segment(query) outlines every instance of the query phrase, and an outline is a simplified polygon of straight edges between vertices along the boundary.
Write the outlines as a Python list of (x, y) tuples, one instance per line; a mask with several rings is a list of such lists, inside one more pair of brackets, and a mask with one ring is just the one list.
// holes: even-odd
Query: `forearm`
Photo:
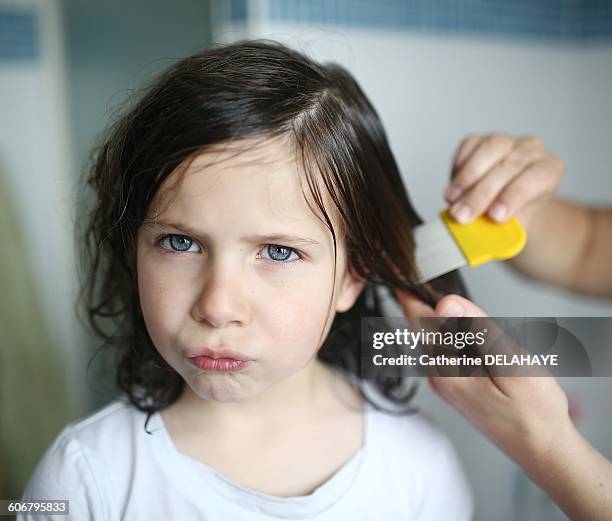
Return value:
[(529, 476), (542, 488), (543, 488), (572, 521), (604, 521), (612, 518), (612, 463), (588, 443), (575, 429), (572, 435), (557, 447), (556, 455)]
[(528, 236), (528, 241), (524, 251), (510, 262), (511, 266), (527, 276), (576, 291), (588, 294), (612, 297), (612, 209), (588, 209), (579, 205), (557, 199), (550, 199), (535, 204), (521, 212), (518, 217), (525, 226)]

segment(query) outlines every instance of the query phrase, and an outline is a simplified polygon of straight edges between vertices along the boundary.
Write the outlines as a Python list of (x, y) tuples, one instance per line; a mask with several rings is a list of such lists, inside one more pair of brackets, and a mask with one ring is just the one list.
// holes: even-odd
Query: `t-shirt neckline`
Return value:
[[(301, 519), (316, 515), (333, 506), (349, 491), (364, 465), (364, 460), (370, 444), (372, 423), (371, 418), (371, 407), (365, 399), (362, 406), (363, 419), (363, 444), (333, 475), (308, 495), (283, 497), (271, 495), (245, 487), (224, 476), (213, 468), (203, 462), (190, 457), (177, 449), (169, 434), (159, 411), (152, 415), (150, 420), (151, 430), (161, 435), (156, 437), (163, 449), (159, 453), (172, 454), (173, 465), (184, 474), (184, 479), (180, 479), (181, 483), (188, 483), (198, 498), (202, 496), (203, 482), (214, 489), (217, 494), (225, 498), (239, 509), (275, 516), (279, 515), (287, 519)], [(167, 462), (159, 462), (167, 468)]]

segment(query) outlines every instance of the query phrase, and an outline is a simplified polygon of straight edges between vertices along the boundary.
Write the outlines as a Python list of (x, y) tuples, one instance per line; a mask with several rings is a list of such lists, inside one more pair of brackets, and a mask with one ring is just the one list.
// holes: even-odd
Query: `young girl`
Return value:
[[(401, 414), (415, 391), (401, 379), (360, 380), (360, 317), (382, 315), (376, 285), (409, 290), (432, 305), (447, 292), (466, 294), (456, 273), (417, 287), (412, 228), (421, 222), (410, 204), (378, 115), (349, 72), (334, 64), (322, 65), (277, 43), (243, 42), (198, 53), (177, 63), (155, 81), (140, 100), (116, 122), (97, 152), (89, 181), (98, 197), (84, 234), (88, 277), (83, 292), (91, 324), (117, 356), (117, 384), (124, 394), (98, 413), (66, 427), (45, 454), (25, 491), (24, 499), (69, 499), (70, 520), (362, 519), (467, 520), (473, 515), (471, 493), (454, 450), (442, 433), (420, 413)], [(105, 330), (109, 317), (115, 330)]]

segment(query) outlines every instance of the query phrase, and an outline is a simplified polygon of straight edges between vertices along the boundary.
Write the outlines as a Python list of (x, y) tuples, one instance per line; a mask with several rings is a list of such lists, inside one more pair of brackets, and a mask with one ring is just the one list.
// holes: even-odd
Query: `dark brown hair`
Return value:
[[(136, 238), (151, 202), (164, 180), (178, 167), (210, 146), (258, 136), (289, 136), (295, 148), (312, 197), (334, 240), (335, 252), (337, 236), (322, 200), (321, 181), (340, 218), (350, 269), (369, 282), (351, 310), (337, 314), (318, 355), (325, 362), (360, 376), (360, 318), (383, 315), (376, 286), (408, 289), (433, 306), (445, 293), (467, 294), (458, 274), (453, 272), (423, 285), (417, 285), (412, 228), (422, 222), (411, 204), (378, 115), (353, 77), (338, 64), (319, 64), (300, 53), (276, 42), (245, 41), (212, 48), (178, 61), (152, 83), (111, 126), (92, 155), (93, 165), (87, 180), (95, 195), (95, 205), (77, 225), (78, 244), (85, 244), (80, 254), (83, 282), (77, 306), (83, 301), (89, 324), (103, 340), (100, 348), (109, 348), (115, 355), (117, 385), (136, 407), (151, 414), (175, 402), (184, 388), (184, 380), (161, 357), (150, 339), (140, 309), (136, 272)], [(408, 403), (415, 389), (406, 390), (403, 378), (387, 378), (374, 381), (380, 393), (397, 404)]]

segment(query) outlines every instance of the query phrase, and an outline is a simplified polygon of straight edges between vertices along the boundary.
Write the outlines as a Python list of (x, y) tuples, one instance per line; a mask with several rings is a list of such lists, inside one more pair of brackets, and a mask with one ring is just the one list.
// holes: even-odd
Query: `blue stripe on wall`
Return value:
[(230, 21), (235, 23), (240, 22), (244, 22), (247, 17), (247, 9), (246, 0), (230, 0)]
[(269, 15), (272, 20), (291, 21), (357, 27), (362, 27), (427, 32), (466, 33), (515, 37), (519, 39), (532, 38), (562, 41), (582, 41), (612, 38), (612, 1), (606, 0), (421, 0), (269, 0)]
[(0, 60), (7, 61), (33, 61), (39, 56), (39, 48), (37, 18), (33, 12), (13, 9), (0, 8)]

